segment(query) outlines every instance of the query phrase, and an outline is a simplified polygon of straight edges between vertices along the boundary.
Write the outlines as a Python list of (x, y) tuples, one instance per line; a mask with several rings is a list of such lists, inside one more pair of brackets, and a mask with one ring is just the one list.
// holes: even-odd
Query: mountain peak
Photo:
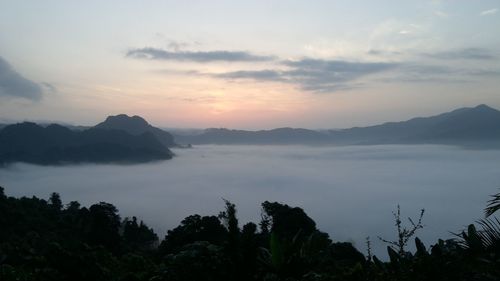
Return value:
[(478, 105), (472, 109), (484, 111), (486, 110), (489, 111), (497, 111), (497, 110), (491, 107), (490, 107), (485, 104), (482, 104)]
[(123, 123), (123, 124), (127, 123), (137, 125), (147, 126), (149, 125), (147, 121), (143, 118), (137, 115), (131, 116), (126, 115), (128, 114), (117, 114), (119, 115), (112, 116), (108, 116), (104, 122), (102, 123)]
[(485, 104), (481, 104), (474, 107), (467, 108), (463, 108), (462, 112), (464, 115), (471, 116), (493, 116), (497, 117), (500, 116), (500, 111)]
[(148, 122), (141, 117), (136, 115), (131, 117), (125, 114), (120, 114), (113, 116), (108, 116), (105, 121), (96, 125), (97, 128), (106, 129), (110, 129), (123, 130), (135, 135), (141, 134), (149, 130), (151, 126)]
[(176, 145), (171, 134), (162, 130), (151, 125), (143, 118), (137, 115), (131, 116), (124, 114), (120, 114), (113, 116), (108, 116), (105, 121), (98, 124), (94, 127), (101, 129), (121, 130), (133, 135), (140, 135), (148, 132), (153, 134), (161, 143), (168, 147), (171, 147)]

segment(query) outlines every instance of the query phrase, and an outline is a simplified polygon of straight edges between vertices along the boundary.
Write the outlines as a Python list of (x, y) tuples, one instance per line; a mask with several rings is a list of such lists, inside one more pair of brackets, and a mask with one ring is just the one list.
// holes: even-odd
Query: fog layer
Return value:
[(163, 236), (167, 230), (177, 226), (184, 217), (196, 213), (204, 215), (217, 214), (223, 207), (222, 197), (229, 200), (237, 205), (240, 222), (252, 221), (258, 222), (260, 218), (260, 203), (266, 200), (283, 202), (293, 206), (300, 206), (316, 221), (320, 229), (329, 233), (334, 241), (352, 241), (360, 251), (365, 252), (365, 237), (370, 236), (376, 254), (385, 256), (385, 245), (375, 237), (379, 235), (389, 240), (396, 236), (392, 212), (400, 203), (404, 217), (416, 217), (421, 207), (426, 210), (424, 221), (425, 226), (418, 234), (427, 244), (435, 243), (437, 238), (452, 238), (451, 232), (456, 232), (481, 217), (489, 195), (497, 192), (500, 185), (500, 151), (468, 150), (445, 146), (385, 146), (328, 147), (280, 146), (198, 146), (192, 149), (179, 149), (174, 152), (178, 155), (172, 160), (147, 164), (119, 166), (113, 165), (84, 165), (57, 167), (46, 167), (18, 164), (0, 170), (0, 184), (6, 188), (6, 193), (11, 196), (35, 196), (47, 198), (51, 192), (59, 192), (64, 202), (76, 200), (85, 205), (106, 201), (115, 204), (123, 217), (135, 215), (142, 219)]

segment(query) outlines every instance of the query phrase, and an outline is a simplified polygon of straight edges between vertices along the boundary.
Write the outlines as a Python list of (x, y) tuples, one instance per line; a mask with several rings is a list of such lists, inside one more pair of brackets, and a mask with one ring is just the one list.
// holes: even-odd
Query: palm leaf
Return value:
[(484, 246), (487, 248), (493, 247), (499, 244), (500, 242), (500, 223), (499, 219), (495, 217), (496, 218), (490, 219), (484, 219), (477, 222), (481, 225), (482, 230), (478, 233)]
[(477, 231), (475, 226), (473, 225), (475, 224), (470, 224), (467, 228), (467, 230), (463, 230), (462, 233), (458, 234), (453, 234), (457, 236), (459, 240), (457, 242), (460, 247), (464, 249), (467, 249), (475, 251), (482, 251), (483, 249), (483, 245), (479, 231)]
[(461, 234), (455, 234), (459, 239), (457, 242), (460, 247), (464, 249), (468, 249), (473, 251), (480, 252), (490, 249), (494, 249), (500, 245), (500, 220), (496, 217), (492, 219), (484, 219), (477, 221), (481, 228), (480, 230), (476, 230), (475, 226), (473, 224), (469, 225), (467, 231), (463, 230)]
[(493, 198), (489, 200), (486, 208), (485, 209), (485, 214), (487, 218), (497, 211), (500, 210), (500, 193), (497, 193), (497, 194), (490, 196)]

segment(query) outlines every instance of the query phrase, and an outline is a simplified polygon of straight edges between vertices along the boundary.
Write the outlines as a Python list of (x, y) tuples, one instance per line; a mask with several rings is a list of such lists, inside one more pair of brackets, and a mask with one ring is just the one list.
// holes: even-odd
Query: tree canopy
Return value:
[(412, 253), (403, 248), (388, 248), (389, 261), (382, 261), (369, 253), (368, 259), (350, 243), (332, 240), (329, 235), (317, 229), (316, 224), (302, 209), (277, 202), (263, 202), (262, 207), (262, 220), (259, 227), (253, 221), (239, 226), (236, 205), (226, 200), (219, 215), (203, 216), (196, 214), (186, 217), (160, 241), (157, 234), (137, 217), (121, 218), (116, 207), (109, 203), (102, 202), (83, 208), (76, 200), (65, 204), (58, 193), (52, 193), (48, 200), (32, 197), (7, 197), (0, 186), (0, 281), (23, 280), (147, 280), (151, 281), (230, 280), (456, 280), (500, 280), (500, 231), (498, 219), (492, 217), (471, 225), (461, 233), (450, 239), (440, 240), (430, 247), (425, 246), (419, 238), (414, 239), (416, 251)]

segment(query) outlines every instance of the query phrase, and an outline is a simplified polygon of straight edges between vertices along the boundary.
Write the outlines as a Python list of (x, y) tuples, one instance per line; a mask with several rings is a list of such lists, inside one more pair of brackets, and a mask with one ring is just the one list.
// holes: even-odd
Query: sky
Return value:
[(386, 0), (374, 1), (201, 1), (62, 1), (0, 1), (0, 123), (19, 121), (60, 122), (82, 125), (94, 125), (111, 115), (119, 114), (140, 115), (157, 127), (196, 128), (219, 127), (250, 129), (265, 129), (279, 127), (336, 128), (370, 125), (388, 121), (404, 120), (417, 116), (427, 116), (466, 106), (485, 104), (500, 109), (500, 1), (390, 1)]

